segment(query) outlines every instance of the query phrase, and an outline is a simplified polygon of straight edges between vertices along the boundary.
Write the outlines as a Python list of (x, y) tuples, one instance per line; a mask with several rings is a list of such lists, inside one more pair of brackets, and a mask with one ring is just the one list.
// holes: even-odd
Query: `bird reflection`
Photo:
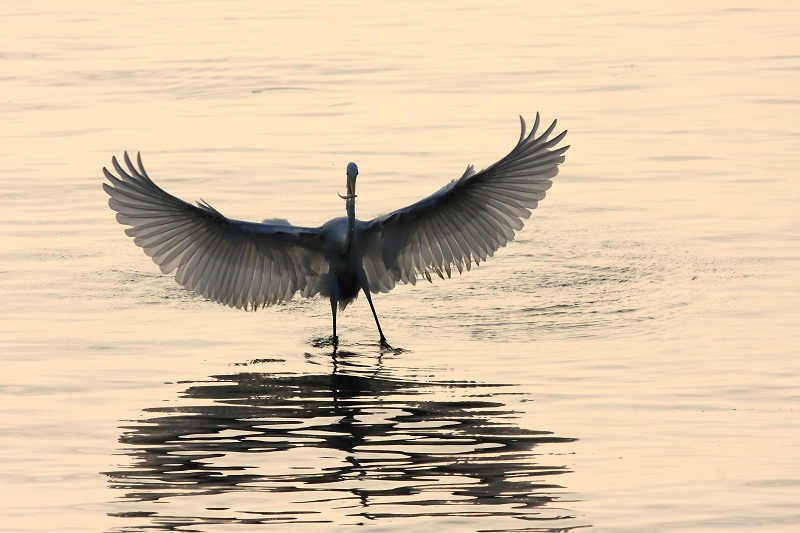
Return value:
[[(575, 440), (516, 426), (514, 412), (496, 399), (514, 393), (513, 387), (463, 382), (426, 382), (405, 368), (403, 378), (385, 367), (380, 358), (335, 349), (325, 357), (307, 353), (311, 365), (333, 365), (326, 372), (301, 374), (291, 373), (239, 372), (189, 384), (178, 407), (147, 408), (148, 417), (123, 427), (121, 454), (130, 457), (130, 466), (108, 473), (112, 487), (124, 492), (122, 511), (111, 515), (148, 521), (139, 528), (128, 522), (119, 531), (169, 530), (215, 523), (321, 523), (354, 524), (387, 518), (410, 521), (443, 517), (469, 517), (473, 520), (490, 519), (494, 531), (504, 530), (501, 519), (509, 519), (508, 529), (520, 530), (519, 520), (537, 520), (535, 531), (565, 531), (577, 526), (569, 512), (557, 505), (565, 490), (552, 479), (567, 472), (566, 466), (542, 464), (543, 454), (536, 449), (547, 442), (549, 450)], [(169, 512), (174, 507), (191, 510), (192, 517)], [(195, 505), (187, 507), (186, 498), (196, 497)]]

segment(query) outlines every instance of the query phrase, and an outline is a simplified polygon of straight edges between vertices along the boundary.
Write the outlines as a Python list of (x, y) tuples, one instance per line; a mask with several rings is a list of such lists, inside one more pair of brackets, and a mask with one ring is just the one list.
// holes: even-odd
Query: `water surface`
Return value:
[[(751, 8), (680, 2), (661, 8), (630, 2), (611, 5), (453, 4), (295, 3), (291, 7), (244, 1), (229, 2), (86, 2), (3, 5), (0, 44), (0, 206), (0, 366), (0, 517), (6, 531), (214, 531), (283, 530), (492, 531), (794, 531), (798, 529), (800, 358), (800, 184), (800, 98), (800, 12), (793, 2), (767, 2)], [(367, 303), (361, 298), (341, 317), (339, 350), (319, 342), (330, 330), (329, 306), (324, 300), (295, 301), (254, 313), (230, 310), (183, 291), (126, 237), (107, 206), (100, 169), (125, 150), (141, 151), (147, 172), (166, 190), (190, 201), (202, 198), (230, 217), (251, 220), (284, 216), (296, 224), (317, 225), (344, 212), (335, 191), (343, 189), (346, 162), (359, 163), (359, 216), (366, 219), (411, 203), (460, 175), (467, 164), (485, 167), (509, 151), (518, 138), (518, 114), (532, 121), (536, 112), (569, 130), (567, 160), (554, 185), (517, 238), (487, 263), (455, 279), (400, 288), (374, 299), (385, 333), (397, 351), (380, 349)]]

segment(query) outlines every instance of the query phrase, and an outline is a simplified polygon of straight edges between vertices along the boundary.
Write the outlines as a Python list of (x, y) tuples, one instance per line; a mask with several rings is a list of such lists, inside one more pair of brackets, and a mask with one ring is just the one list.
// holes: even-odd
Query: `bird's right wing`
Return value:
[(523, 226), (523, 221), (545, 196), (569, 146), (555, 147), (567, 135), (565, 131), (548, 140), (556, 125), (555, 121), (537, 138), (536, 133), (539, 123), (539, 113), (529, 135), (525, 135), (525, 123), (521, 116), (521, 133), (519, 141), (513, 150), (498, 162), (476, 173), (471, 165), (463, 175), (430, 196), (411, 205), (365, 223), (362, 235), (365, 250), (364, 265), (372, 292), (387, 292), (398, 282), (414, 284), (419, 275), (431, 280), (431, 274), (450, 277), (452, 266), (460, 272), (491, 257), (498, 248), (506, 245)]
[(213, 301), (237, 308), (254, 309), (289, 299), (299, 290), (305, 296), (312, 296), (322, 289), (321, 278), (329, 269), (320, 249), (318, 228), (300, 228), (283, 221), (256, 223), (228, 219), (205, 202), (192, 205), (164, 191), (151, 180), (142, 166), (141, 157), (137, 158), (138, 168), (134, 167), (126, 152), (124, 157), (129, 173), (124, 171), (116, 159), (111, 159), (118, 176), (103, 168), (104, 174), (111, 184), (104, 183), (103, 188), (110, 196), (109, 205), (117, 214), (117, 221), (132, 228), (124, 230), (166, 274), (178, 269), (174, 278), (180, 285)]

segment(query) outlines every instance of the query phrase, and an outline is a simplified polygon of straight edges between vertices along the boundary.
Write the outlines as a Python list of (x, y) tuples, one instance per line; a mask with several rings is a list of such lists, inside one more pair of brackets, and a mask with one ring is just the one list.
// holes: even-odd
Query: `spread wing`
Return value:
[(539, 114), (529, 135), (525, 135), (526, 125), (521, 116), (521, 136), (515, 148), (501, 160), (477, 173), (470, 165), (463, 175), (425, 199), (366, 223), (362, 235), (365, 249), (364, 266), (372, 292), (388, 292), (399, 282), (415, 284), (418, 276), (423, 276), (430, 281), (432, 272), (440, 277), (451, 276), (453, 267), (460, 272), (491, 257), (497, 249), (506, 245), (523, 226), (523, 221), (545, 196), (569, 146), (555, 148), (567, 132), (548, 139), (556, 125), (556, 120), (538, 138)]
[(267, 223), (255, 223), (228, 219), (202, 200), (195, 206), (169, 194), (156, 185), (145, 172), (139, 155), (135, 168), (126, 152), (124, 158), (129, 173), (125, 172), (115, 158), (111, 159), (118, 176), (102, 168), (111, 185), (104, 183), (103, 187), (110, 197), (109, 205), (116, 213), (117, 221), (132, 228), (124, 230), (166, 274), (178, 269), (174, 278), (180, 285), (213, 301), (237, 308), (252, 309), (291, 299), (300, 290), (304, 296), (312, 296), (321, 290), (321, 277), (329, 270), (321, 252), (318, 229), (296, 227), (285, 221), (271, 221)]

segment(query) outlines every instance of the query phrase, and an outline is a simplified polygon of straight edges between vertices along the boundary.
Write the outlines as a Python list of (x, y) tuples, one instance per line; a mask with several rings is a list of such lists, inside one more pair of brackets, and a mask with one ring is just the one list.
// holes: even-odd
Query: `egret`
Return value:
[(291, 299), (298, 291), (304, 298), (319, 294), (330, 299), (333, 324), (332, 342), (337, 342), (337, 307), (340, 312), (363, 291), (369, 304), (383, 345), (387, 344), (370, 293), (387, 293), (398, 283), (412, 283), (423, 278), (431, 281), (433, 274), (443, 279), (480, 263), (512, 239), (549, 188), (569, 146), (556, 147), (568, 132), (564, 131), (550, 139), (556, 120), (538, 138), (539, 113), (529, 135), (522, 117), (520, 139), (508, 155), (478, 173), (471, 164), (462, 176), (416, 203), (365, 222), (355, 217), (357, 164), (350, 162), (346, 170), (346, 195), (338, 195), (345, 201), (346, 217), (335, 218), (318, 227), (297, 227), (282, 219), (271, 219), (258, 223), (227, 218), (202, 199), (195, 206), (165, 192), (150, 179), (138, 154), (136, 167), (125, 152), (126, 173), (115, 157), (111, 158), (117, 176), (102, 168), (109, 183), (102, 183), (119, 223), (130, 227), (124, 231), (167, 274), (176, 270), (175, 279), (179, 285), (208, 299), (237, 309), (254, 310)]

